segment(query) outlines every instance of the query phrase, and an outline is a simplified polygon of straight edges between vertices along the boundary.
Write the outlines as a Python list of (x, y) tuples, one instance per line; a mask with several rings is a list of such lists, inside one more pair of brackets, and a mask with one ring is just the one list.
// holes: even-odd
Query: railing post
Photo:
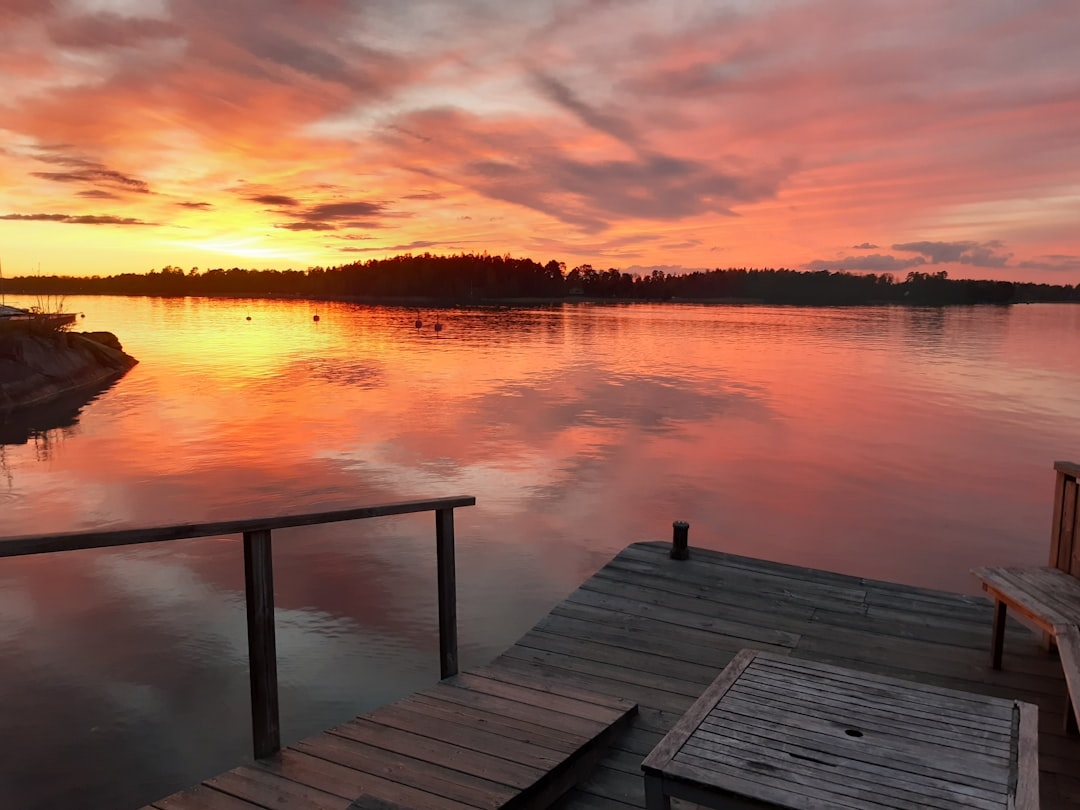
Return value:
[(671, 559), (680, 560), (685, 560), (689, 558), (688, 537), (689, 523), (685, 521), (673, 521), (673, 534), (672, 547), (669, 555)]
[(455, 550), (453, 508), (436, 509), (437, 579), (439, 615), (440, 669), (442, 679), (456, 675), (458, 671), (456, 604)]
[(272, 755), (280, 750), (280, 733), (276, 660), (271, 533), (268, 529), (243, 532), (246, 607), (247, 613), (250, 679), (254, 756), (258, 760)]

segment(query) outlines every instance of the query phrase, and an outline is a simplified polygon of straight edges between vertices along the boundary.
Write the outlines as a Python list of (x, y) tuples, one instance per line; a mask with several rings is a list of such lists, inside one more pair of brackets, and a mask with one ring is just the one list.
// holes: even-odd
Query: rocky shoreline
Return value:
[(108, 332), (72, 332), (15, 328), (0, 329), (0, 414), (48, 402), (72, 392), (91, 387), (116, 379), (137, 364), (137, 360), (124, 352), (117, 336)]

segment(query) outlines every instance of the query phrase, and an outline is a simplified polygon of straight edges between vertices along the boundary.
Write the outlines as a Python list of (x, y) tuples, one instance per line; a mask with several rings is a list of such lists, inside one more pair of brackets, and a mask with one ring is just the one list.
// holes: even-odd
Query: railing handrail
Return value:
[(476, 499), (472, 495), (431, 499), (401, 501), (369, 506), (320, 512), (194, 524), (179, 524), (156, 527), (112, 530), (98, 529), (83, 532), (34, 535), (0, 538), (0, 557), (13, 557), (44, 553), (101, 548), (271, 530), (454, 508), (475, 505)]
[(243, 547), (252, 713), (253, 748), (256, 759), (271, 756), (280, 749), (272, 551), (272, 530), (279, 529), (429, 511), (435, 512), (437, 595), (441, 678), (447, 678), (458, 672), (457, 649), (454, 508), (475, 505), (475, 496), (459, 496), (433, 499), (402, 501), (385, 504), (322, 512), (197, 524), (186, 524), (147, 528), (107, 530), (0, 538), (0, 558), (237, 534), (242, 535)]

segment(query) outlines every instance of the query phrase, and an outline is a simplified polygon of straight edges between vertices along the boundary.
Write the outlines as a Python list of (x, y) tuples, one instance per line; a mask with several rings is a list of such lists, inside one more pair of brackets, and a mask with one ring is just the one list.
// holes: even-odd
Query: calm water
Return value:
[[(1043, 563), (1047, 545), (1053, 459), (1080, 459), (1080, 306), (1052, 305), (937, 310), (668, 306), (577, 306), (528, 310), (442, 311), (442, 336), (432, 332), (433, 312), (417, 333), (412, 310), (289, 302), (68, 298), (67, 308), (85, 313), (79, 328), (113, 330), (141, 364), (85, 408), (38, 414), (38, 423), (0, 425), (0, 501), (5, 535), (235, 518), (440, 495), (475, 494), (478, 506), (457, 511), (460, 633), (463, 666), (481, 664), (503, 649), (629, 541), (669, 537), (673, 518), (691, 521), (691, 544), (927, 586), (974, 592), (965, 571), (974, 564)], [(0, 561), (0, 808), (135, 807), (235, 764), (249, 754), (249, 720), (241, 552), (235, 540), (211, 540)], [(279, 668), (284, 739), (295, 740), (437, 679), (432, 516), (422, 515), (275, 533)]]

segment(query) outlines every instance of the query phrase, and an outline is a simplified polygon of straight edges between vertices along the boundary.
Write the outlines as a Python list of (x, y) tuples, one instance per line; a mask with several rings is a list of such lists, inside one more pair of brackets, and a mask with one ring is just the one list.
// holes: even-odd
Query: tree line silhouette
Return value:
[(884, 303), (927, 305), (1067, 301), (1080, 301), (1080, 285), (1058, 285), (984, 280), (950, 279), (945, 271), (932, 273), (911, 271), (900, 281), (891, 274), (736, 268), (670, 274), (656, 269), (648, 275), (636, 275), (611, 268), (601, 271), (586, 263), (567, 270), (565, 264), (554, 259), (542, 264), (528, 258), (466, 253), (447, 256), (422, 253), (304, 270), (210, 269), (167, 267), (144, 274), (127, 273), (105, 276), (23, 276), (6, 280), (6, 292), (45, 295), (225, 296), (248, 297), (284, 296), (397, 301), (424, 300), (437, 303), (475, 303), (537, 299), (574, 300), (583, 298), (655, 301), (731, 301), (780, 304), (841, 305)]

